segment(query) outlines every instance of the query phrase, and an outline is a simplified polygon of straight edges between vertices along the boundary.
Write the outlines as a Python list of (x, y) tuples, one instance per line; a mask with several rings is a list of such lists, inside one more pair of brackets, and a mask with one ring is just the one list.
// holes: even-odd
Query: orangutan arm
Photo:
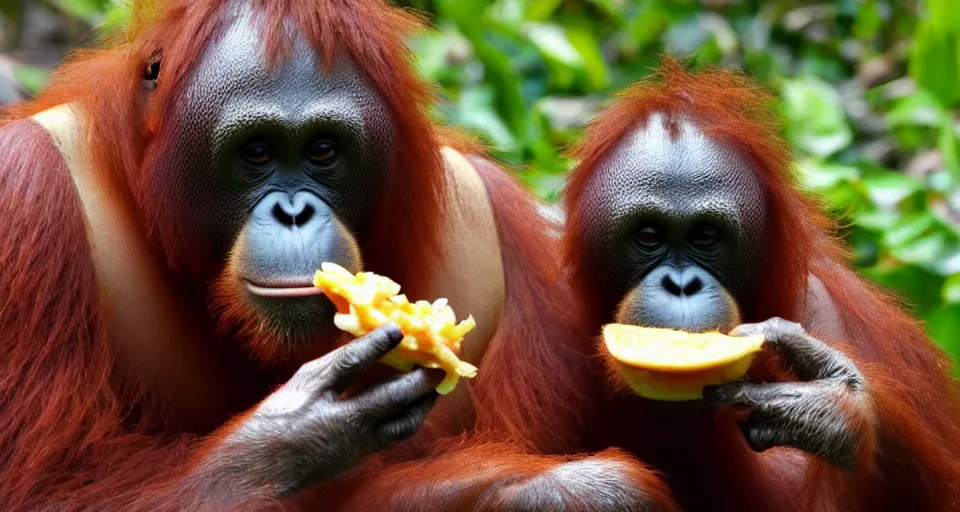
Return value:
[(557, 510), (622, 511), (671, 511), (678, 510), (664, 481), (634, 458), (617, 449), (609, 449), (594, 455), (570, 457), (527, 454), (507, 444), (477, 443), (464, 440), (462, 445), (435, 456), (418, 461), (385, 467), (372, 466), (335, 484), (345, 498), (338, 510), (389, 510), (393, 511), (422, 510), (424, 506), (447, 511), (553, 511)]

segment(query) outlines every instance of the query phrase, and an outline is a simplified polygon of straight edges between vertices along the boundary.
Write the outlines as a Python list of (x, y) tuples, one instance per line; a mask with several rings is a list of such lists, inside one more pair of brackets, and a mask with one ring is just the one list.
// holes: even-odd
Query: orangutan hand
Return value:
[(801, 449), (843, 467), (854, 468), (856, 464), (864, 426), (869, 424), (869, 401), (864, 378), (854, 363), (842, 353), (808, 334), (799, 324), (779, 318), (773, 318), (761, 323), (740, 325), (729, 334), (736, 336), (762, 334), (802, 382), (756, 383), (742, 381), (704, 389), (704, 400), (745, 409), (750, 413), (740, 425), (750, 446), (758, 452), (777, 446), (786, 446)]
[(340, 398), (341, 393), (369, 367), (397, 345), (403, 339), (399, 327), (392, 325), (377, 330), (302, 366), (289, 381), (259, 404), (210, 454), (207, 464), (232, 475), (249, 487), (273, 489), (276, 494), (288, 494), (316, 482), (333, 478), (351, 469), (370, 454), (411, 436), (419, 429), (437, 399), (435, 388), (443, 376), (443, 371), (418, 369), (364, 390), (349, 398)]

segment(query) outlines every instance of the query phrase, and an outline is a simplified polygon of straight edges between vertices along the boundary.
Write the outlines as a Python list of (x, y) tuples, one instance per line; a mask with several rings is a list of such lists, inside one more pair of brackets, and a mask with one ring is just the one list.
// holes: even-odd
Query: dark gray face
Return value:
[(592, 208), (587, 217), (594, 220), (590, 236), (605, 282), (599, 284), (609, 302), (617, 304), (617, 322), (698, 331), (732, 328), (739, 320), (736, 296), (750, 286), (759, 257), (764, 227), (764, 188), (746, 159), (710, 140), (691, 122), (681, 121), (678, 135), (671, 138), (661, 115), (653, 115), (646, 125), (633, 131), (597, 170), (582, 200)]
[(291, 57), (268, 70), (259, 33), (248, 12), (240, 12), (220, 42), (206, 52), (177, 102), (177, 118), (165, 121), (158, 138), (168, 140), (153, 180), (170, 196), (163, 210), (171, 212), (185, 240), (199, 240), (193, 258), (222, 267), (227, 262), (228, 273), (263, 323), (277, 332), (309, 334), (332, 327), (333, 306), (311, 286), (313, 272), (325, 261), (333, 261), (355, 272), (363, 265), (357, 240), (363, 233), (387, 172), (394, 136), (386, 105), (348, 58), (341, 58), (328, 70), (319, 65), (316, 54), (303, 38), (293, 32), (294, 50)]

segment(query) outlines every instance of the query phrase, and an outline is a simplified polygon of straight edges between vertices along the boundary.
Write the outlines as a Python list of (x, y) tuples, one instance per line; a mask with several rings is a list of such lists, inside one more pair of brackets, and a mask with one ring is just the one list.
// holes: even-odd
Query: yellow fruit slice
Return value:
[(603, 327), (603, 336), (605, 347), (615, 361), (617, 368), (637, 394), (647, 398), (663, 401), (684, 401), (701, 399), (704, 386), (722, 384), (738, 380), (746, 373), (756, 354), (761, 350), (764, 340), (762, 335), (740, 337), (728, 336), (718, 332), (694, 333), (665, 329), (619, 324), (609, 324)]
[(415, 365), (446, 370), (446, 376), (436, 389), (439, 394), (447, 394), (453, 390), (461, 377), (474, 378), (478, 368), (459, 359), (463, 337), (476, 326), (472, 316), (458, 323), (452, 309), (442, 297), (432, 303), (422, 300), (411, 303), (400, 292), (400, 285), (388, 278), (369, 272), (360, 272), (355, 275), (335, 263), (324, 262), (315, 274), (314, 283), (338, 308), (333, 322), (339, 329), (359, 337), (391, 322), (398, 324), (405, 336), (398, 346), (382, 358), (381, 362), (403, 371), (410, 371)]

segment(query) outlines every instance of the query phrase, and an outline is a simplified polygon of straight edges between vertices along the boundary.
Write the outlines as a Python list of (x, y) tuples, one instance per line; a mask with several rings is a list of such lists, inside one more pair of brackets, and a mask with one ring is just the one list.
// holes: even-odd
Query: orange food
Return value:
[(701, 399), (703, 387), (731, 382), (742, 378), (765, 341), (762, 335), (740, 337), (728, 336), (718, 332), (696, 333), (620, 324), (609, 324), (603, 327), (603, 337), (606, 348), (615, 361), (618, 369), (637, 394), (650, 399), (665, 401), (683, 401)]
[(399, 294), (400, 285), (388, 278), (369, 272), (360, 272), (354, 275), (339, 265), (327, 262), (315, 274), (314, 283), (338, 308), (333, 322), (339, 329), (359, 337), (391, 322), (398, 324), (405, 336), (398, 346), (381, 359), (383, 363), (403, 371), (408, 371), (416, 365), (446, 370), (446, 376), (436, 389), (439, 394), (447, 394), (453, 390), (461, 377), (474, 378), (477, 372), (476, 367), (459, 359), (463, 337), (476, 326), (472, 316), (458, 323), (452, 309), (442, 297), (432, 303), (422, 300), (410, 303), (405, 295)]

